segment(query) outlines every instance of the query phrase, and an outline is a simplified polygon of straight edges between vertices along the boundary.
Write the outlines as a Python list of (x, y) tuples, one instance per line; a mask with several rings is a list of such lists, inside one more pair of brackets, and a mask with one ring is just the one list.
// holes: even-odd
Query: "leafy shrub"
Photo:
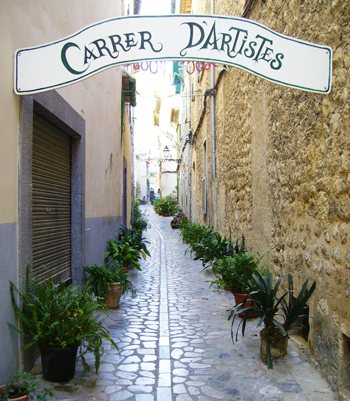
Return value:
[(234, 292), (241, 293), (247, 293), (249, 287), (248, 282), (252, 279), (253, 275), (259, 272), (259, 263), (261, 259), (258, 253), (248, 252), (239, 253), (234, 256), (227, 256), (216, 261), (214, 270), (217, 275), (217, 277), (211, 282), (221, 288), (228, 289)]
[(142, 233), (144, 231), (149, 227), (148, 220), (146, 214), (142, 212), (139, 206), (139, 202), (136, 202), (134, 208), (132, 227), (134, 230)]
[[(22, 333), (29, 337), (28, 347), (36, 344), (40, 346), (63, 348), (68, 348), (80, 345), (79, 355), (85, 369), (89, 369), (85, 356), (87, 352), (93, 352), (95, 357), (95, 370), (98, 371), (101, 357), (104, 351), (103, 339), (107, 341), (116, 348), (118, 347), (103, 324), (100, 312), (104, 309), (91, 294), (85, 285), (81, 291), (76, 286), (62, 284), (57, 286), (51, 279), (40, 285), (35, 279), (29, 279), (29, 274), (27, 269), (26, 288), (24, 292), (19, 292), (15, 285), (11, 282), (10, 287), (12, 304), (17, 317), (21, 323)], [(19, 306), (16, 301), (17, 293), (19, 297)]]
[(180, 210), (179, 206), (175, 197), (171, 195), (169, 195), (164, 198), (154, 200), (153, 204), (155, 212), (161, 215), (166, 216), (171, 216), (176, 214)]
[(150, 256), (146, 243), (147, 244), (151, 243), (144, 237), (143, 236), (142, 231), (137, 230), (133, 228), (129, 228), (125, 226), (122, 226), (119, 233), (118, 240), (123, 243), (127, 243), (133, 247), (134, 248), (138, 250), (140, 257), (144, 258), (145, 260), (147, 256)]
[(0, 400), (5, 401), (12, 399), (16, 399), (23, 396), (28, 395), (30, 400), (42, 401), (46, 401), (48, 396), (53, 396), (52, 391), (48, 388), (43, 388), (39, 382), (28, 372), (21, 372), (17, 371), (10, 381), (4, 386), (0, 392)]
[(122, 266), (114, 264), (115, 265), (101, 265), (103, 266), (93, 265), (83, 267), (88, 274), (87, 283), (91, 291), (98, 297), (104, 298), (106, 294), (108, 289), (108, 284), (117, 282), (121, 283), (122, 289), (122, 293), (126, 293), (129, 292), (133, 295), (135, 295), (135, 290), (132, 284), (129, 280), (129, 273), (120, 267)]
[(191, 247), (192, 244), (199, 243), (203, 240), (206, 236), (211, 235), (212, 229), (198, 223), (194, 223), (187, 219), (184, 219), (180, 224), (180, 235), (183, 242), (187, 244)]
[(203, 267), (207, 268), (220, 259), (228, 255), (233, 255), (233, 247), (232, 243), (228, 240), (224, 238), (217, 232), (209, 231), (207, 235), (202, 238), (200, 242), (190, 244), (195, 255), (194, 260), (201, 260)]
[(104, 254), (105, 263), (108, 264), (118, 263), (124, 266), (129, 266), (134, 267), (139, 270), (142, 270), (139, 261), (139, 251), (128, 243), (116, 240), (107, 240), (107, 249)]
[(244, 246), (241, 242), (237, 240), (234, 246), (229, 239), (224, 238), (217, 232), (213, 231), (213, 229), (204, 225), (196, 223), (193, 223), (186, 219), (184, 219), (180, 224), (180, 235), (183, 241), (188, 244), (191, 251), (193, 252), (195, 260), (201, 260), (204, 268), (208, 267), (215, 264), (216, 260), (220, 259), (226, 256), (230, 256), (234, 255), (236, 251), (240, 251)]

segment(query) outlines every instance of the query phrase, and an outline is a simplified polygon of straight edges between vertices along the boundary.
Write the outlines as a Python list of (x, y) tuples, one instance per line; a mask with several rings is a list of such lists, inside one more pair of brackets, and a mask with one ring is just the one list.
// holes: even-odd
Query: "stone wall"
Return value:
[[(290, 0), (256, 0), (249, 17), (278, 32), (308, 41), (331, 46), (334, 52), (333, 71), (333, 88), (329, 95), (314, 94), (273, 84), (235, 68), (230, 68), (222, 77), (215, 96), (217, 155), (217, 178), (212, 177), (210, 109), (209, 97), (202, 125), (198, 130), (192, 149), (196, 165), (197, 183), (202, 179), (203, 141), (207, 139), (208, 175), (208, 215), (204, 219), (199, 212), (198, 220), (214, 225), (222, 234), (235, 236), (244, 233), (250, 249), (262, 252), (271, 269), (279, 273), (293, 272), (297, 287), (306, 279), (317, 279), (317, 289), (310, 303), (310, 327), (309, 342), (316, 358), (329, 381), (338, 388), (345, 400), (350, 380), (350, 167), (350, 43), (350, 2), (338, 0)], [(245, 5), (245, 0), (222, 0), (215, 3), (215, 14), (241, 16)], [(192, 127), (195, 132), (203, 107), (203, 97), (198, 96), (192, 104)], [(210, 72), (205, 72), (199, 83), (195, 79), (194, 88), (202, 93), (211, 87)], [(210, 3), (197, 0), (193, 5), (193, 13), (200, 13), (210, 9)], [(197, 189), (197, 205), (201, 206), (201, 194)]]

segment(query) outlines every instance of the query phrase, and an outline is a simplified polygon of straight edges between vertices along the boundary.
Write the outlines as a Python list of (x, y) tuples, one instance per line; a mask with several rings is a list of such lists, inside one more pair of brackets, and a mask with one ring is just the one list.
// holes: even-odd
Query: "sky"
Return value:
[(147, 15), (156, 15), (158, 14), (163, 15), (170, 14), (170, 7), (171, 1), (169, 0), (141, 0), (141, 9), (140, 14)]
[[(134, 111), (135, 123), (135, 154), (146, 153), (153, 157), (158, 157), (159, 150), (158, 139), (159, 129), (153, 126), (153, 112), (155, 104), (155, 93), (166, 96), (174, 90), (169, 84), (170, 76), (164, 69), (160, 68), (161, 72), (154, 74), (147, 71), (140, 71), (135, 74), (137, 90), (137, 105)], [(165, 15), (170, 13), (171, 0), (142, 0), (140, 14), (143, 15)]]

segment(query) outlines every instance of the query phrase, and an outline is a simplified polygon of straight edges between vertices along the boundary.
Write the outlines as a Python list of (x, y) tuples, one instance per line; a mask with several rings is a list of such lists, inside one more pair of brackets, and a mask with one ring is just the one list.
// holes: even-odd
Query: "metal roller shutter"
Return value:
[(33, 189), (32, 202), (33, 206), (32, 213), (32, 227), (33, 274), (41, 281), (50, 276), (57, 282), (71, 280), (71, 138), (40, 116), (35, 115), (33, 130), (33, 154), (32, 175)]

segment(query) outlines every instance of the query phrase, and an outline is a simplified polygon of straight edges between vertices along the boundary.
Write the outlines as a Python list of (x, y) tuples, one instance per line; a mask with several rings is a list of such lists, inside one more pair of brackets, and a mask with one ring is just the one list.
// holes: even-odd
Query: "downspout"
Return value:
[[(216, 125), (215, 104), (215, 92), (216, 91), (212, 90), (211, 97), (211, 122), (212, 144), (212, 175), (213, 181), (216, 177)], [(211, 88), (215, 88), (215, 69), (211, 67)], [(214, 15), (215, 13), (215, 0), (211, 0), (211, 14)]]
[[(212, 147), (212, 179), (211, 192), (212, 214), (212, 223), (215, 229), (217, 226), (217, 201), (216, 178), (217, 175), (216, 170), (216, 125), (215, 102), (215, 84), (216, 86), (215, 79), (215, 70), (212, 66), (211, 71), (211, 103), (210, 101), (211, 107), (211, 131), (212, 139), (211, 137)], [(215, 0), (211, 0), (211, 12), (213, 16), (215, 13)], [(210, 214), (209, 217), (210, 220)]]
[(135, 179), (135, 161), (134, 156), (135, 158), (134, 145), (134, 116), (133, 109), (131, 109), (131, 117), (130, 121), (131, 121), (130, 127), (131, 139), (131, 187), (131, 222), (133, 225), (134, 219), (134, 210), (136, 198), (136, 193), (135, 188), (136, 184)]

